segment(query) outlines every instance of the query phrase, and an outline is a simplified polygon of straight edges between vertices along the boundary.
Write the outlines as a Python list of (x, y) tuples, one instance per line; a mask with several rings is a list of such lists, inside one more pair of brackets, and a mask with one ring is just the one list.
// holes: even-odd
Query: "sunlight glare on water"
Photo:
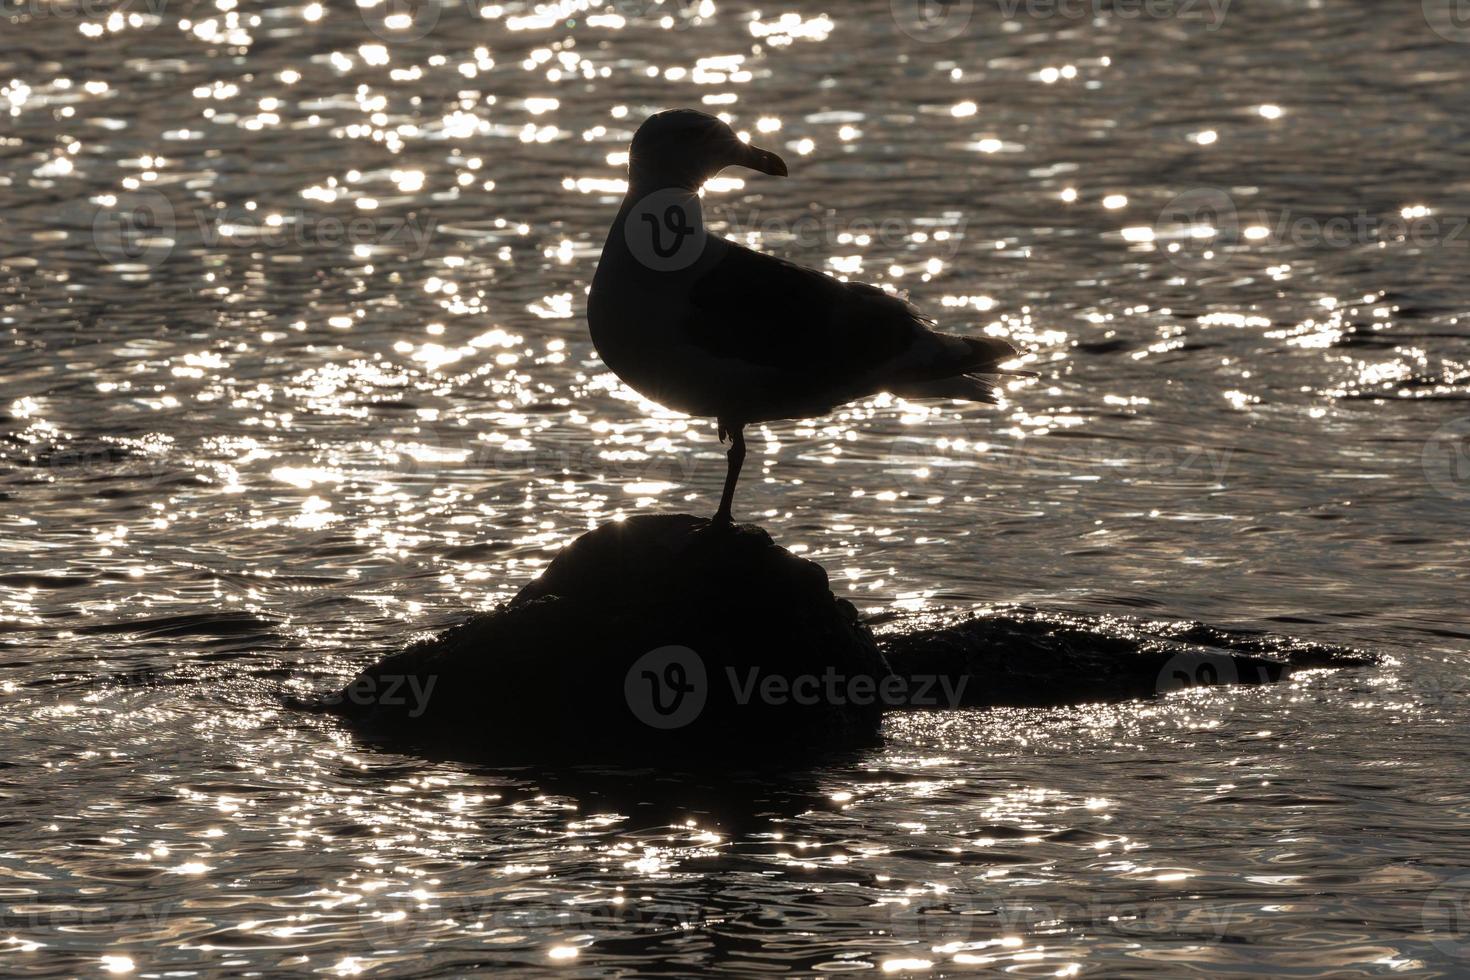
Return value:
[[(0, 410), (3, 869), (0, 974), (153, 976), (180, 971), (388, 974), (706, 972), (1167, 976), (1198, 969), (1340, 977), (1470, 970), (1465, 923), (1464, 779), (1465, 508), (1469, 505), (1463, 123), (1469, 47), (1419, 5), (1278, 3), (1165, 17), (1041, 17), (977, 3), (965, 25), (904, 23), (887, 2), (762, 6), (733, 1), (457, 4), (35, 3), (4, 6)], [(500, 769), (393, 755), (283, 707), (277, 693), (329, 688), (407, 638), (508, 598), (585, 530), (639, 513), (713, 511), (726, 464), (712, 424), (649, 403), (607, 373), (586, 337), (586, 289), (623, 190), (630, 135), (650, 111), (683, 104), (714, 112), (791, 163), (788, 181), (732, 170), (704, 191), (711, 229), (754, 247), (909, 296), (948, 329), (1011, 338), (1039, 378), (1009, 380), (1000, 409), (876, 396), (823, 418), (755, 426), (739, 506), (870, 614), (1006, 603), (1187, 618), (1377, 647), (1396, 658), (1382, 671), (1309, 673), (1278, 687), (1188, 692), (1152, 703), (894, 715), (884, 749), (787, 774), (682, 776), (650, 770)]]

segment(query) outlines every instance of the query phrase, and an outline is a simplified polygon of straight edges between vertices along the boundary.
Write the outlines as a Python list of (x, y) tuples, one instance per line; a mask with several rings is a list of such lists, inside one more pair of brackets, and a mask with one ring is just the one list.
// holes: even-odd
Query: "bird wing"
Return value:
[(694, 283), (690, 295), (691, 312), (680, 326), (684, 341), (716, 357), (734, 359), (766, 369), (772, 387), (797, 391), (829, 391), (839, 402), (881, 390), (901, 391), (919, 384), (990, 370), (1017, 353), (1007, 342), (991, 338), (965, 338), (932, 331), (932, 322), (903, 300), (868, 284), (839, 281), (820, 272), (730, 243), (726, 254)]

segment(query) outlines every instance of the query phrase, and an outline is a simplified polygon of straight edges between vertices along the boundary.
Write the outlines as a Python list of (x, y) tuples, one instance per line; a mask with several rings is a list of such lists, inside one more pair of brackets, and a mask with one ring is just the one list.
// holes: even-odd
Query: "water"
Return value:
[[(173, 3), (87, 5), (10, 2), (0, 48), (0, 206), (3, 666), (0, 670), (0, 974), (19, 975), (270, 973), (454, 975), (499, 967), (555, 975), (845, 972), (1172, 975), (1199, 970), (1296, 976), (1459, 975), (1470, 969), (1464, 665), (1470, 366), (1465, 102), (1470, 50), (1449, 5), (1307, 0), (1121, 9), (977, 3), (970, 21), (896, 25), (885, 2), (760, 7), (739, 2), (423, 8), (385, 27), (386, 7)], [(1308, 674), (1291, 684), (1104, 707), (891, 716), (885, 748), (774, 777), (478, 767), (374, 751), (331, 722), (283, 710), (279, 693), (329, 688), (407, 638), (508, 597), (585, 529), (635, 512), (714, 510), (724, 464), (710, 423), (673, 416), (619, 388), (592, 353), (581, 314), (633, 126), (648, 110), (702, 104), (789, 158), (789, 181), (740, 174), (706, 199), (715, 227), (794, 259), (902, 289), (949, 326), (1002, 333), (1033, 351), (1039, 381), (1015, 383), (1002, 410), (876, 400), (825, 418), (757, 429), (736, 508), (830, 570), (838, 590), (874, 614), (1003, 604), (1185, 618), (1380, 649), (1385, 668)]]

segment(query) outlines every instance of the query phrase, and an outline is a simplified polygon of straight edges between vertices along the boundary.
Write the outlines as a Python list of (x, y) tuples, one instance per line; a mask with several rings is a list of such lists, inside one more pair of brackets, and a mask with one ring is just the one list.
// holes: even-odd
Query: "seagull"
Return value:
[(721, 444), (730, 436), (725, 484), (712, 526), (731, 526), (733, 496), (745, 455), (745, 425), (826, 415), (843, 404), (884, 392), (908, 398), (942, 398), (995, 403), (996, 383), (979, 375), (1022, 373), (1001, 368), (1021, 352), (1003, 339), (942, 334), (929, 319), (903, 299), (868, 284), (843, 281), (705, 232), (699, 192), (706, 181), (733, 165), (784, 178), (789, 170), (779, 155), (746, 143), (721, 119), (694, 109), (672, 109), (650, 116), (637, 130), (630, 146), (627, 192), (607, 237), (590, 290), (587, 315), (591, 338), (602, 361), (621, 381), (647, 399), (687, 415), (715, 419)]

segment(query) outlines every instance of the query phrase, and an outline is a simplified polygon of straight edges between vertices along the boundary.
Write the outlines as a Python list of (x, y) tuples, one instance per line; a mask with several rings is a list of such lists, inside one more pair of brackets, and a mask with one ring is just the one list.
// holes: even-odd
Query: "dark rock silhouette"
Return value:
[(1276, 683), (1303, 669), (1357, 667), (1379, 662), (1372, 654), (1250, 630), (1227, 630), (1188, 621), (1160, 621), (1128, 616), (1088, 616), (1010, 607), (977, 617), (916, 617), (879, 630), (879, 644), (895, 673), (908, 678), (951, 678), (950, 688), (960, 692), (958, 707), (1053, 706), (1136, 699), (1199, 686)]
[(499, 756), (632, 755), (643, 757), (726, 751), (746, 753), (763, 746), (783, 752), (870, 744), (878, 740), (881, 708), (876, 699), (809, 697), (805, 686), (791, 687), (796, 678), (866, 678), (874, 686), (889, 673), (869, 630), (860, 624), (851, 604), (832, 596), (823, 567), (776, 546), (762, 529), (748, 525), (720, 528), (688, 515), (639, 516), (592, 531), (561, 552), (544, 573), (506, 605), (378, 662), (353, 681), (330, 705), (367, 729)]
[(849, 602), (832, 595), (824, 568), (776, 546), (764, 530), (751, 525), (721, 527), (688, 515), (641, 516), (596, 529), (575, 541), (509, 603), (382, 660), (319, 705), (351, 718), (363, 732), (461, 756), (514, 760), (635, 759), (646, 764), (692, 756), (787, 762), (801, 753), (867, 746), (879, 741), (882, 710), (898, 708), (1062, 705), (1137, 698), (1200, 685), (1276, 682), (1298, 668), (1356, 666), (1377, 661), (1357, 652), (1260, 633), (1118, 616), (1081, 616), (1015, 608), (967, 618), (918, 617), (883, 624), (876, 639)]

